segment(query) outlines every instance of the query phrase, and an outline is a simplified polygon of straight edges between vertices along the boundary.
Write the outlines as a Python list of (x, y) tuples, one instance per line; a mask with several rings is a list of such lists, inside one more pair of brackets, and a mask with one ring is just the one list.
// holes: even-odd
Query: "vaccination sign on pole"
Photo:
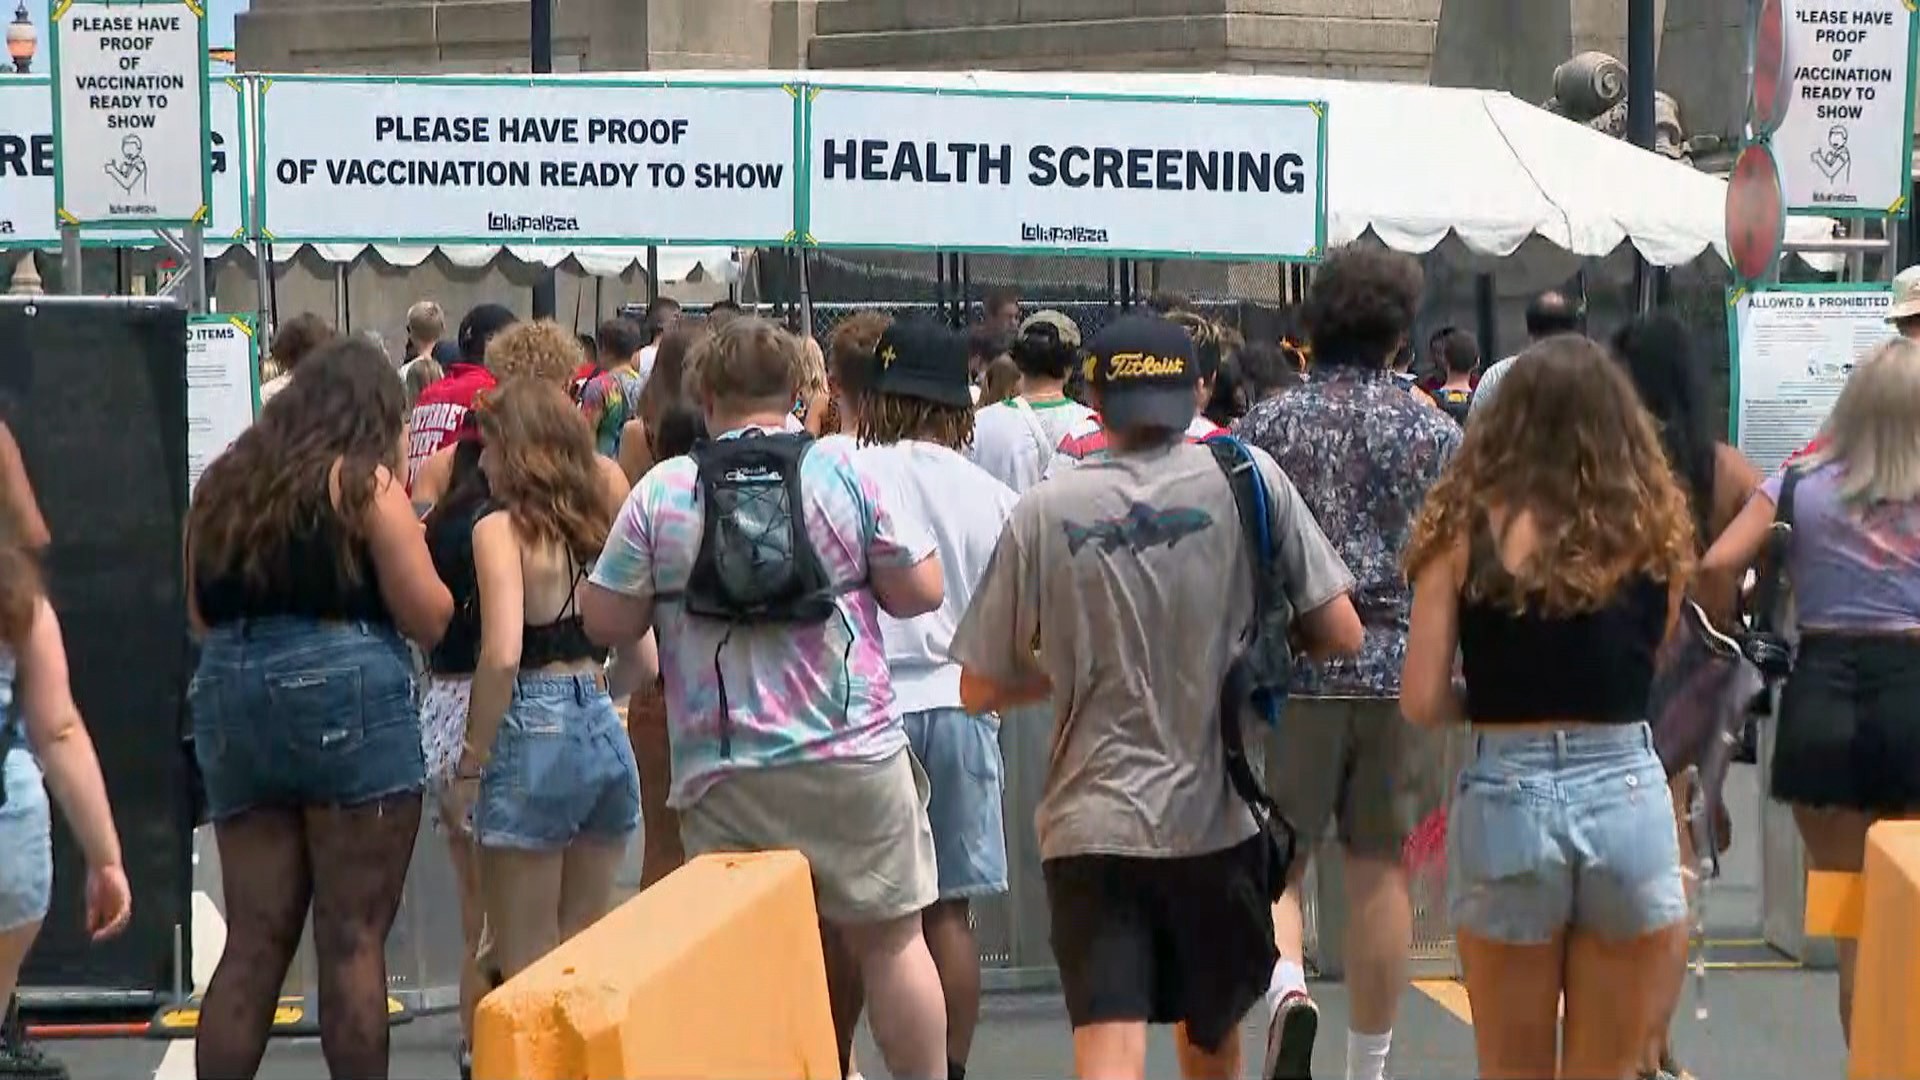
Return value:
[(796, 167), (800, 123), (799, 87), (780, 84), (709, 84), (642, 80), (460, 77), (398, 78), (271, 76), (260, 81), (261, 138), (258, 185), (265, 236), (278, 242), (505, 243), (755, 245), (791, 242), (802, 188)]
[[(53, 149), (51, 88), (47, 77), (0, 77), (0, 249), (28, 246), (45, 247), (59, 244), (59, 231), (55, 224), (55, 157)], [(219, 235), (233, 241), (243, 238), (246, 206), (245, 131), (242, 120), (243, 86), (238, 78), (214, 78), (207, 87), (211, 118), (209, 166), (213, 183), (212, 218), (220, 223)], [(149, 245), (156, 241), (150, 230), (100, 228), (83, 231), (85, 243)]]
[(1128, 96), (824, 86), (809, 88), (807, 242), (816, 246), (1307, 261), (1319, 258), (1325, 246), (1325, 151), (1327, 108), (1322, 102), (1217, 100)]
[(1730, 299), (1733, 369), (1733, 424), (1736, 446), (1762, 473), (1771, 473), (1814, 438), (1857, 362), (1894, 333), (1886, 318), (1891, 302), (1890, 287), (1858, 284), (1791, 284), (1733, 294)]
[(1790, 104), (1772, 142), (1780, 163), (1789, 212), (1835, 216), (1904, 216), (1907, 210), (1913, 136), (1912, 91), (1916, 34), (1920, 14), (1909, 0), (1803, 0), (1787, 6), (1786, 51), (1793, 77)]
[(158, 229), (210, 224), (213, 196), (210, 159), (207, 39), (204, 8), (195, 0), (56, 0), (51, 15), (50, 55), (53, 90), (53, 146), (56, 225), (61, 228), (104, 226)]

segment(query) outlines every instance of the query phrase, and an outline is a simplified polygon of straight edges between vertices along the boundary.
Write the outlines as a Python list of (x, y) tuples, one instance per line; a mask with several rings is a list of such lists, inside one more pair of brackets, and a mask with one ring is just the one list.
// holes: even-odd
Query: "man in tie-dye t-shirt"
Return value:
[[(893, 1076), (946, 1076), (945, 999), (919, 927), (919, 912), (938, 898), (925, 774), (913, 759), (894, 706), (879, 612), (906, 619), (938, 608), (943, 592), (934, 540), (922, 524), (893, 517), (874, 478), (860, 469), (852, 439), (834, 437), (815, 442), (800, 461), (801, 517), (835, 594), (834, 613), (823, 622), (735, 622), (689, 615), (683, 599), (703, 537), (704, 515), (694, 457), (673, 458), (647, 473), (629, 496), (581, 599), (589, 634), (607, 644), (628, 644), (650, 628), (656, 631), (665, 693), (672, 780), (666, 804), (677, 811), (686, 854), (797, 849), (810, 861), (820, 916), (839, 928), (871, 986), (889, 989), (868, 1002), (874, 1030), (902, 1034), (880, 1045)], [(799, 340), (762, 320), (743, 317), (716, 333), (693, 377), (709, 430), (721, 438), (782, 437), (802, 361)], [(658, 807), (658, 782), (648, 786), (648, 732), (636, 731), (645, 806)]]

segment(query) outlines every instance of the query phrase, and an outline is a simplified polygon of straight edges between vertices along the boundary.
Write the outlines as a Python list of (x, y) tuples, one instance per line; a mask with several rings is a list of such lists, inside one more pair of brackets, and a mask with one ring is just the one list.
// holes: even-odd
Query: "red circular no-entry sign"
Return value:
[(1744, 284), (1770, 278), (1783, 246), (1786, 216), (1778, 164), (1769, 146), (1764, 143), (1755, 143), (1742, 150), (1735, 162), (1728, 182), (1725, 217), (1730, 262), (1737, 278)]
[(1786, 28), (1790, 14), (1788, 0), (1760, 0), (1755, 24), (1750, 28), (1750, 48), (1753, 61), (1753, 74), (1748, 105), (1748, 118), (1755, 138), (1767, 138), (1779, 127), (1788, 109), (1792, 91), (1792, 73), (1788, 53)]

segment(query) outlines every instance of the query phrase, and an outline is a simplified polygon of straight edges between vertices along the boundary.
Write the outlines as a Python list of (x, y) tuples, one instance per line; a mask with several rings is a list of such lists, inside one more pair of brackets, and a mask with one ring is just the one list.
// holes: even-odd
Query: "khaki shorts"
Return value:
[(1277, 728), (1268, 739), (1267, 783), (1270, 793), (1307, 843), (1316, 843), (1332, 820), (1340, 842), (1352, 855), (1398, 859), (1408, 835), (1429, 814), (1440, 807), (1448, 781), (1447, 741), (1439, 732), (1409, 724), (1401, 717), (1397, 699), (1293, 699), (1285, 704)]
[(927, 812), (930, 789), (926, 775), (909, 750), (904, 749), (880, 762), (823, 762), (775, 767), (736, 774), (721, 781), (679, 815), (682, 840), (688, 857), (718, 852), (797, 850), (810, 862), (819, 913), (827, 922), (860, 924), (884, 921), (919, 912), (939, 899), (934, 845)]

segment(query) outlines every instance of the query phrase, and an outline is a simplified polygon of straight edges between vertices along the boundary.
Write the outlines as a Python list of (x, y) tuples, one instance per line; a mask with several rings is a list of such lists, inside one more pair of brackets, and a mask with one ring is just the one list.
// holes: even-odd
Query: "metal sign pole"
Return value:
[(60, 229), (62, 253), (62, 292), (67, 295), (82, 295), (82, 285), (82, 249), (80, 231), (73, 227), (64, 227)]

